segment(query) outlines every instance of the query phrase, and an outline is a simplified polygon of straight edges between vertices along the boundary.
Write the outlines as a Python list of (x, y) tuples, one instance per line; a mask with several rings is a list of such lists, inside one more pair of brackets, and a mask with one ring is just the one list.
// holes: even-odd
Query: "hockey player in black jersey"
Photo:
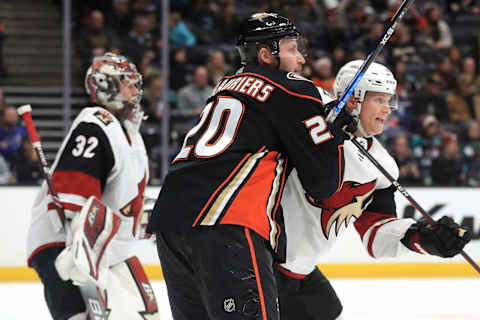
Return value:
[(349, 125), (355, 127), (355, 119), (344, 112), (331, 127), (327, 125), (323, 111), (323, 97), (311, 81), (297, 75), (306, 61), (301, 52), (299, 34), (293, 24), (286, 18), (271, 13), (256, 13), (242, 23), (238, 46), (244, 66), (236, 74), (226, 77), (219, 82), (205, 106), (198, 122), (187, 134), (180, 152), (173, 161), (158, 198), (148, 228), (148, 232), (156, 232), (158, 249), (174, 319), (278, 319), (277, 290), (273, 270), (273, 262), (284, 259), (285, 237), (281, 200), (284, 184), (292, 168), (296, 168), (303, 185), (313, 197), (321, 199), (332, 195), (342, 184), (344, 158), (342, 148), (346, 135), (342, 128)]
[[(395, 189), (376, 167), (363, 157), (351, 141), (346, 141), (344, 145), (345, 164), (343, 185), (335, 194), (325, 199), (313, 199), (302, 186), (300, 180), (294, 170), (288, 179), (282, 200), (287, 237), (287, 257), (285, 262), (276, 266), (276, 274), (282, 320), (341, 320), (342, 306), (333, 288), (315, 264), (320, 262), (324, 253), (328, 251), (349, 225), (353, 225), (358, 233), (367, 252), (372, 258), (395, 257), (410, 251), (444, 257), (451, 257), (459, 253), (470, 239), (470, 233), (464, 230), (449, 217), (443, 216), (433, 228), (423, 219), (418, 221), (408, 218), (401, 219), (397, 217), (394, 196)], [(358, 114), (360, 121), (355, 136), (376, 160), (394, 177), (398, 178), (399, 169), (395, 161), (374, 136), (381, 133), (391, 109), (396, 108), (396, 81), (389, 69), (378, 63), (372, 63), (347, 102), (345, 107)], [(364, 61), (350, 61), (340, 69), (335, 79), (334, 90), (337, 97), (341, 96)]]
[[(56, 320), (87, 320), (86, 307), (80, 292), (88, 284), (93, 283), (97, 286), (110, 320), (158, 319), (158, 306), (148, 279), (139, 260), (132, 251), (137, 243), (142, 211), (144, 190), (148, 179), (148, 157), (138, 129), (144, 116), (138, 105), (142, 94), (142, 79), (135, 66), (122, 56), (107, 53), (103, 56), (95, 58), (86, 75), (85, 86), (94, 106), (84, 108), (75, 119), (57, 154), (55, 161), (51, 168), (52, 180), (66, 219), (64, 227), (59, 221), (52, 196), (44, 183), (41, 187), (34, 204), (27, 242), (28, 265), (35, 269), (44, 286), (45, 298), (52, 318)], [(86, 242), (98, 244), (93, 250), (86, 251)], [(96, 314), (90, 315), (89, 319), (99, 319)], [(93, 273), (85, 272), (86, 268), (99, 272)]]

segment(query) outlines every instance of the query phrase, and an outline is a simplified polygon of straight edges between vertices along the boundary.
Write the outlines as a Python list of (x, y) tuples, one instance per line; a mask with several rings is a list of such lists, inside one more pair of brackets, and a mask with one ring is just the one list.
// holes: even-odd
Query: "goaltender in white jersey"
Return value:
[[(150, 284), (141, 264), (133, 251), (138, 243), (138, 236), (143, 205), (145, 187), (148, 180), (148, 161), (146, 149), (139, 130), (143, 116), (139, 106), (142, 90), (141, 76), (134, 65), (124, 57), (108, 53), (95, 59), (86, 76), (86, 88), (95, 106), (84, 108), (76, 118), (62, 144), (51, 169), (52, 179), (66, 218), (66, 226), (62, 227), (52, 198), (44, 182), (34, 203), (27, 242), (28, 264), (36, 270), (45, 288), (45, 298), (53, 319), (87, 319), (87, 306), (83, 300), (85, 284), (91, 279), (96, 280), (99, 295), (110, 320), (158, 318), (158, 306)], [(80, 261), (76, 249), (82, 250), (83, 241), (90, 241), (94, 249), (87, 252), (84, 261)], [(99, 272), (91, 264), (92, 257), (99, 260)], [(93, 219), (98, 212), (106, 212), (97, 216), (98, 224)], [(95, 247), (100, 238), (104, 242)]]
[[(450, 218), (442, 217), (433, 228), (428, 225), (425, 220), (401, 219), (397, 217), (394, 196), (395, 188), (369, 160), (364, 157), (350, 139), (344, 142), (345, 164), (343, 185), (328, 199), (314, 199), (304, 191), (299, 178), (295, 171), (288, 178), (281, 203), (283, 208), (287, 238), (286, 262), (277, 266), (277, 281), (279, 296), (281, 320), (300, 319), (307, 320), (318, 319), (326, 320), (341, 319), (342, 306), (333, 288), (316, 265), (348, 226), (354, 225), (368, 254), (374, 258), (395, 257), (409, 251), (446, 257), (450, 257), (459, 253), (470, 239), (470, 234), (462, 229)], [(400, 171), (395, 161), (373, 135), (381, 134), (385, 122), (392, 109), (396, 108), (396, 81), (390, 71), (384, 65), (372, 63), (345, 106), (353, 114), (359, 117), (358, 129), (353, 135), (383, 167), (397, 180)], [(363, 62), (358, 60), (347, 63), (342, 67), (337, 75), (334, 85), (335, 96), (340, 97), (346, 89)]]

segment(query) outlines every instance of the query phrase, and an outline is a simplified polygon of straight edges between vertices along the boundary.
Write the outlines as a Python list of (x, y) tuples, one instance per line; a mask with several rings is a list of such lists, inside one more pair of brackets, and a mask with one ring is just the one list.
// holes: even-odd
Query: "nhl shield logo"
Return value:
[(224, 311), (228, 313), (230, 313), (234, 312), (236, 308), (234, 299), (232, 298), (226, 298), (223, 303), (224, 307)]

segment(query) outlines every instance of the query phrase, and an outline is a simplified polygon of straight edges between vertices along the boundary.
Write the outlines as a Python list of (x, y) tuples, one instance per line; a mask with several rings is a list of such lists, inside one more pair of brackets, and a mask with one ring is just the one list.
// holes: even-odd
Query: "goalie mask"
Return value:
[(133, 114), (139, 111), (139, 103), (143, 94), (142, 85), (142, 77), (134, 64), (129, 61), (123, 56), (111, 53), (107, 53), (99, 57), (95, 57), (92, 64), (87, 71), (85, 82), (85, 87), (87, 94), (89, 94), (92, 102), (103, 106), (111, 111), (122, 120), (132, 118)]
[(288, 19), (277, 14), (271, 13), (255, 13), (243, 21), (240, 26), (240, 33), (237, 42), (237, 49), (240, 54), (242, 65), (249, 63), (257, 64), (257, 51), (263, 46), (268, 47), (272, 55), (278, 58), (280, 48), (279, 44), (282, 39), (293, 39), (297, 40), (299, 50), (302, 55), (306, 56), (306, 41), (301, 37), (294, 24)]

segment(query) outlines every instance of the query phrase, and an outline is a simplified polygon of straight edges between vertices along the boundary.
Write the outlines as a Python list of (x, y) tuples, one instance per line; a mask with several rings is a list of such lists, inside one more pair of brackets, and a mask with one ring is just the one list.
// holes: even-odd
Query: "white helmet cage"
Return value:
[[(92, 102), (99, 104), (107, 108), (121, 118), (125, 119), (130, 117), (131, 114), (139, 109), (139, 104), (143, 93), (142, 86), (142, 76), (137, 70), (136, 66), (125, 57), (108, 52), (101, 56), (94, 58), (92, 65), (88, 68), (85, 80), (85, 87), (87, 94), (89, 94)], [(128, 99), (123, 96), (120, 85), (126, 81), (135, 86), (138, 90), (138, 94)]]
[[(397, 82), (392, 73), (388, 68), (381, 64), (373, 62), (369, 67), (364, 75), (356, 87), (353, 93), (354, 97), (358, 98), (360, 102), (357, 112), (360, 113), (361, 104), (364, 100), (366, 92), (370, 91), (391, 94), (392, 96), (389, 102), (389, 105), (392, 110), (398, 109), (398, 100), (396, 92), (396, 88)], [(364, 60), (355, 60), (347, 63), (340, 69), (336, 77), (333, 88), (336, 97), (340, 98), (345, 91), (358, 70), (362, 64)]]

